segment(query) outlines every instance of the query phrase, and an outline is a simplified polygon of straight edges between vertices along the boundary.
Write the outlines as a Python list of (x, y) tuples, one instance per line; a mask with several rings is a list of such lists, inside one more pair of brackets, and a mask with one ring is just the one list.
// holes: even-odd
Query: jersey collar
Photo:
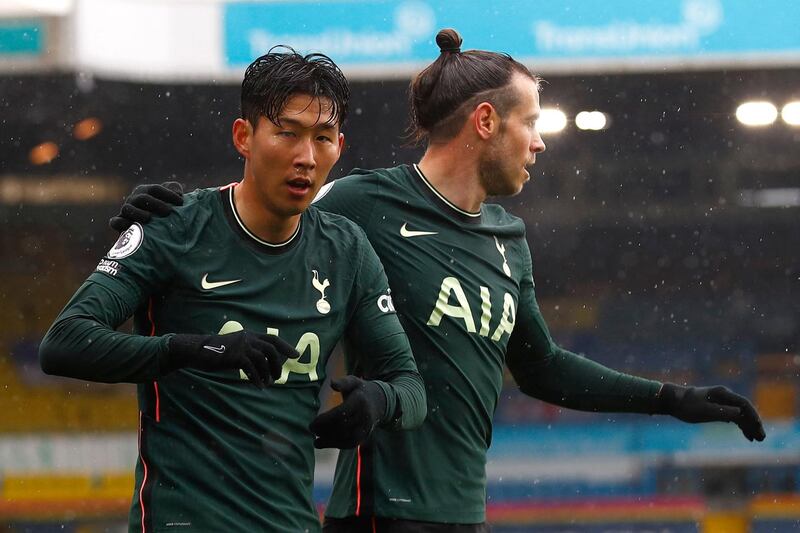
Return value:
[(300, 241), (300, 237), (302, 233), (303, 219), (301, 215), (300, 222), (296, 230), (289, 239), (280, 243), (271, 243), (259, 238), (248, 229), (241, 219), (236, 208), (234, 200), (234, 190), (238, 183), (232, 183), (219, 189), (224, 212), (229, 225), (238, 236), (252, 248), (260, 252), (274, 255), (281, 254), (293, 248)]
[(481, 224), (481, 212), (472, 212), (466, 211), (456, 206), (441, 194), (427, 179), (417, 164), (413, 164), (413, 168), (415, 172), (412, 172), (412, 178), (414, 173), (423, 185), (420, 189), (432, 202), (460, 221), (470, 224)]

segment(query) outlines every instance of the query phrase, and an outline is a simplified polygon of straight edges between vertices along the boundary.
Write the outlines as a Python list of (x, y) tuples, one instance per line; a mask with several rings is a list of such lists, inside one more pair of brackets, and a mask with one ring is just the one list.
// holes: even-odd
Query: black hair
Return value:
[(295, 94), (305, 94), (315, 98), (328, 98), (332, 105), (330, 123), (343, 124), (347, 116), (350, 92), (347, 80), (337, 65), (326, 54), (314, 53), (302, 56), (291, 47), (280, 45), (270, 49), (267, 53), (254, 60), (245, 71), (241, 89), (241, 115), (256, 127), (259, 116), (264, 116), (276, 124), (280, 124), (279, 116), (289, 98)]
[(538, 84), (540, 80), (525, 66), (506, 54), (480, 50), (461, 51), (462, 38), (456, 30), (448, 28), (438, 31), (436, 42), (440, 49), (439, 57), (415, 77), (410, 87), (411, 121), (411, 136), (418, 142), (427, 137), (431, 140), (446, 140), (458, 133), (468, 113), (481, 101), (488, 101), (501, 113), (507, 111), (516, 102), (516, 94), (509, 85), (513, 74), (518, 73), (528, 77)]

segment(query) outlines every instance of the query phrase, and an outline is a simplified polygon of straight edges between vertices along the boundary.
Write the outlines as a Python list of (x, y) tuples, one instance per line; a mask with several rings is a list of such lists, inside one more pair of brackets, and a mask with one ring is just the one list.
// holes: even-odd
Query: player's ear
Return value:
[(484, 140), (488, 139), (494, 135), (499, 131), (500, 122), (500, 118), (496, 110), (492, 104), (488, 102), (481, 102), (475, 109), (472, 115), (472, 122), (476, 132), (479, 137)]
[(237, 151), (245, 158), (249, 158), (251, 149), (250, 147), (253, 135), (253, 127), (248, 120), (241, 118), (237, 118), (234, 122), (232, 128), (232, 137), (233, 143)]
[(338, 155), (340, 156), (344, 148), (345, 144), (345, 138), (343, 133), (339, 133), (338, 136), (338, 150), (339, 154)]

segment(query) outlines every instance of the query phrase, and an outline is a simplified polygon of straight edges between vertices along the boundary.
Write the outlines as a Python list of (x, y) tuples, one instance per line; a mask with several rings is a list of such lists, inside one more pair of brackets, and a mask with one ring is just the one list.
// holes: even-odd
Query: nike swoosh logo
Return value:
[(205, 274), (202, 279), (201, 283), (202, 289), (209, 290), (221, 287), (235, 283), (240, 282), (241, 279), (234, 280), (230, 280), (214, 282), (209, 282), (207, 279), (208, 274)]
[(202, 346), (204, 348), (217, 353), (220, 354), (224, 353), (226, 349), (225, 345), (222, 345), (218, 347), (206, 345)]
[(423, 231), (419, 231), (409, 230), (407, 227), (407, 223), (404, 223), (400, 229), (400, 235), (407, 238), (411, 237), (424, 236), (435, 235), (439, 232)]

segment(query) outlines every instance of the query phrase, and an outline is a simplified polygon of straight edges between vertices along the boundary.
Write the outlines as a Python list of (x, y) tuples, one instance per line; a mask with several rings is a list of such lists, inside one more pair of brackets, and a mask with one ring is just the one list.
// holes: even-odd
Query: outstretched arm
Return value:
[(626, 412), (671, 415), (681, 420), (693, 423), (718, 421), (735, 422), (749, 440), (764, 440), (765, 434), (758, 413), (749, 401), (724, 387), (687, 387), (654, 381), (618, 372), (579, 355), (560, 348), (552, 340), (535, 298), (533, 279), (529, 262), (527, 276), (522, 285), (516, 324), (508, 345), (507, 364), (520, 388), (527, 395), (558, 405), (578, 410), (608, 412)]

